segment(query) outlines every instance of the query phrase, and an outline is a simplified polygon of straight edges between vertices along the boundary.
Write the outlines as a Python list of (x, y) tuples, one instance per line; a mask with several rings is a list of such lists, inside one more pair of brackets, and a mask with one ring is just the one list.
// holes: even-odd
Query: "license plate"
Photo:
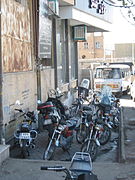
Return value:
[(29, 139), (30, 137), (30, 133), (20, 133), (19, 138), (22, 139)]
[(50, 119), (46, 119), (45, 118), (44, 125), (52, 124), (52, 120)]

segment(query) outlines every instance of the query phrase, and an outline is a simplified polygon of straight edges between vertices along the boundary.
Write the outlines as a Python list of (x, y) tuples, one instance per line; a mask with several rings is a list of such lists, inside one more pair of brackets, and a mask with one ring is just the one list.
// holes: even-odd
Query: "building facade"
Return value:
[(121, 43), (119, 44), (115, 44), (115, 49), (114, 58), (120, 60), (118, 61), (123, 61), (132, 62), (134, 65), (135, 61), (135, 43)]
[(87, 41), (83, 42), (79, 42), (78, 44), (79, 54), (79, 59), (87, 59), (102, 58), (100, 59), (104, 58), (104, 38), (103, 33), (87, 33)]
[[(49, 89), (54, 89), (58, 87), (66, 94), (62, 102), (69, 104), (71, 103), (76, 94), (75, 88), (76, 88), (78, 81), (78, 50), (77, 43), (79, 38), (85, 37), (86, 32), (95, 32), (97, 31), (102, 32), (111, 30), (112, 17), (112, 8), (106, 4), (106, 13), (103, 14), (97, 13), (95, 8), (89, 8), (89, 1), (85, 1), (85, 3), (81, 0), (2, 0), (0, 3), (0, 59), (0, 130), (0, 139), (5, 138), (7, 143), (13, 137), (13, 133), (16, 127), (16, 115), (14, 110), (16, 107), (15, 103), (18, 99), (21, 103), (21, 108), (23, 109), (36, 110), (37, 106), (37, 100), (45, 101), (47, 98), (47, 93)], [(80, 31), (81, 35), (77, 36)]]

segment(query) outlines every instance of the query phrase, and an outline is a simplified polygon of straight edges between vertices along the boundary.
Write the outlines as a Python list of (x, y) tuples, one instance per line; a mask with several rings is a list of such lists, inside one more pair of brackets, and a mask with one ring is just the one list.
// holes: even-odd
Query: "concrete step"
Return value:
[(0, 164), (1, 166), (2, 162), (6, 160), (9, 156), (9, 147), (11, 146), (7, 145), (0, 145)]

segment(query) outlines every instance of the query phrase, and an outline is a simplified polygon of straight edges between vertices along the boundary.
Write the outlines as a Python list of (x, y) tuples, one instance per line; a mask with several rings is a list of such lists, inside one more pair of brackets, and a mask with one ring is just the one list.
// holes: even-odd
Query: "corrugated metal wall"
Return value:
[(13, 0), (2, 0), (2, 50), (2, 56), (4, 68), (4, 72), (12, 72), (25, 71), (32, 70), (32, 66), (31, 47), (30, 24), (30, 5), (27, 0), (25, 0), (25, 5), (23, 2), (22, 4)]

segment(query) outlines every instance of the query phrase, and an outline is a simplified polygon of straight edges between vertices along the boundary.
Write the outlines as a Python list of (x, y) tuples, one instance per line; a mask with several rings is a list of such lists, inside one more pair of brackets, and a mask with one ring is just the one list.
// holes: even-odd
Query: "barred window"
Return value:
[(84, 49), (88, 49), (89, 47), (89, 46), (88, 42), (84, 42)]
[(100, 49), (101, 47), (101, 46), (100, 42), (95, 42), (95, 48)]

